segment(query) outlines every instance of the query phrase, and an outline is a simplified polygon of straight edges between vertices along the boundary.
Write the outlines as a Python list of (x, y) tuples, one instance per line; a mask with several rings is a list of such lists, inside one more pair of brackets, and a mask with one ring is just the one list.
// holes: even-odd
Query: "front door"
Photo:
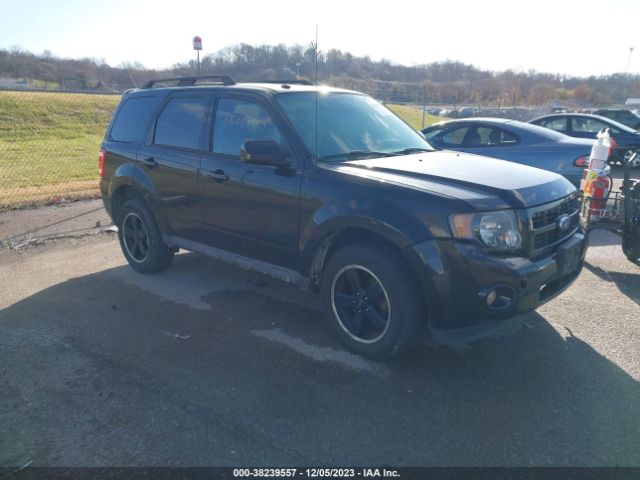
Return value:
[[(302, 171), (295, 159), (284, 129), (267, 103), (258, 98), (252, 99), (229, 96), (218, 98), (211, 133), (210, 152), (203, 156), (199, 177), (199, 190), (201, 198), (199, 216), (206, 228), (206, 243), (215, 247), (292, 269), (296, 269), (299, 220), (299, 198), (301, 186)], [(246, 163), (240, 160), (240, 149), (245, 140), (275, 140), (293, 161), (293, 168), (285, 170), (274, 167)]]

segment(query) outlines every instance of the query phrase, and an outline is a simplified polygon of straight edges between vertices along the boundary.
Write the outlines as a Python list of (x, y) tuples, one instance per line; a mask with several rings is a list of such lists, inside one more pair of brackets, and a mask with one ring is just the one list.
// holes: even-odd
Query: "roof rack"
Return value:
[(153, 88), (155, 84), (167, 82), (176, 82), (178, 87), (188, 86), (192, 86), (201, 80), (212, 80), (216, 81), (211, 83), (226, 85), (234, 85), (235, 81), (230, 77), (226, 75), (201, 75), (197, 76), (191, 76), (149, 80), (140, 88), (145, 89)]
[(249, 83), (259, 83), (274, 84), (297, 85), (306, 85), (310, 86), (314, 84), (308, 80), (300, 79), (296, 79), (292, 80), (264, 80), (252, 81)]

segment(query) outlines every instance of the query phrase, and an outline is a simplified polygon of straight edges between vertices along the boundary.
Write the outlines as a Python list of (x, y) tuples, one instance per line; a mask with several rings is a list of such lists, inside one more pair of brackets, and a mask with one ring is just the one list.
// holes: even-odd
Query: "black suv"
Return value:
[(420, 340), (428, 330), (437, 342), (469, 342), (487, 334), (506, 319), (534, 309), (567, 287), (581, 271), (587, 242), (578, 222), (578, 198), (574, 187), (560, 175), (519, 164), (433, 148), (423, 137), (373, 98), (356, 92), (295, 82), (236, 84), (226, 75), (155, 81), (125, 94), (110, 123), (100, 153), (101, 190), (105, 207), (118, 227), (119, 240), (127, 261), (138, 272), (151, 273), (166, 269), (178, 248), (198, 252), (322, 293), (331, 326), (347, 346), (362, 355), (383, 356), (398, 353)]

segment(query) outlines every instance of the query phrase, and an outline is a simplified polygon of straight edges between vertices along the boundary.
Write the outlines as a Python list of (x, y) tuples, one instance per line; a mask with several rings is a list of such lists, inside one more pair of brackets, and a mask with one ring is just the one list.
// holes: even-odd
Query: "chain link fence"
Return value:
[[(81, 198), (95, 197), (98, 193), (97, 158), (100, 142), (110, 118), (120, 98), (119, 94), (76, 93), (44, 91), (0, 90), (0, 211), (32, 205), (54, 203)], [(412, 101), (404, 96), (392, 94), (373, 89), (370, 82), (363, 90), (380, 100), (417, 130), (439, 121), (461, 117), (485, 116), (527, 120), (548, 112), (545, 107), (508, 107), (496, 106), (436, 104)]]
[(32, 91), (14, 91), (0, 90), (0, 211), (19, 207), (96, 196), (98, 192), (97, 157), (101, 140), (112, 113), (120, 98), (119, 94), (102, 94)]

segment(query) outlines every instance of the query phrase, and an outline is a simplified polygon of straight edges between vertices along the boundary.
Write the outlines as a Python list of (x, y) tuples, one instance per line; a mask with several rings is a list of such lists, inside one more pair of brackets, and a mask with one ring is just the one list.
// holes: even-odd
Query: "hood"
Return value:
[(562, 176), (548, 171), (515, 163), (477, 155), (442, 150), (409, 155), (350, 161), (330, 166), (342, 172), (361, 176), (464, 200), (477, 210), (486, 210), (510, 208), (525, 208), (539, 205), (559, 199), (575, 191), (575, 187)]

